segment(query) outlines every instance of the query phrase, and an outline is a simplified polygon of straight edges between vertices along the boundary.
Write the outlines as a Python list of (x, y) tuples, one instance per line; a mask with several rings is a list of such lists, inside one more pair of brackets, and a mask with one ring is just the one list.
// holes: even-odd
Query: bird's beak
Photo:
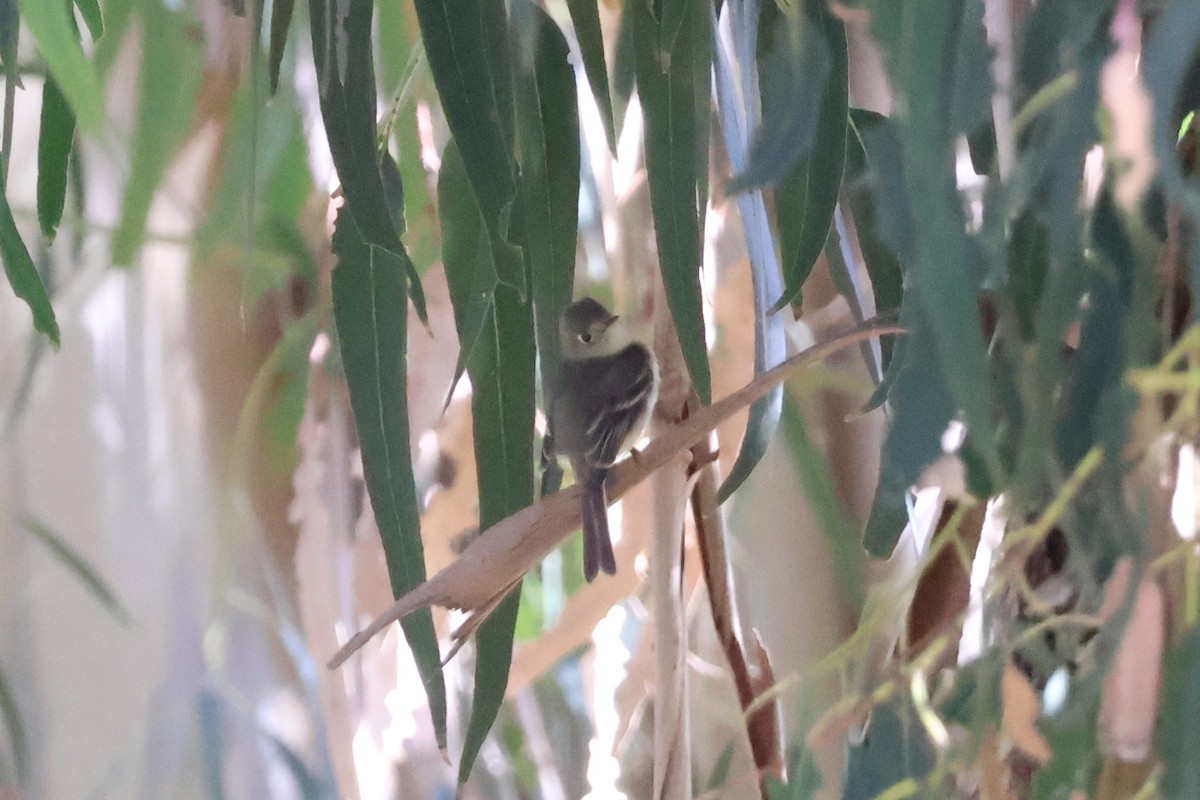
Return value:
[(610, 315), (608, 319), (605, 321), (604, 325), (605, 331), (609, 328), (619, 320), (619, 315)]

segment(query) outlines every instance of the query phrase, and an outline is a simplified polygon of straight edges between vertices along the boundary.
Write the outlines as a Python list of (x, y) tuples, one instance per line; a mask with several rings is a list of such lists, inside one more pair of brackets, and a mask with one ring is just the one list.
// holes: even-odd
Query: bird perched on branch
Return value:
[(548, 418), (554, 450), (571, 461), (581, 493), (585, 577), (590, 583), (600, 570), (614, 575), (616, 567), (608, 526), (605, 481), (610, 468), (639, 438), (657, 398), (658, 372), (654, 356), (646, 345), (635, 340), (617, 316), (591, 297), (584, 297), (571, 304), (561, 316), (559, 328), (562, 360), (549, 404)]

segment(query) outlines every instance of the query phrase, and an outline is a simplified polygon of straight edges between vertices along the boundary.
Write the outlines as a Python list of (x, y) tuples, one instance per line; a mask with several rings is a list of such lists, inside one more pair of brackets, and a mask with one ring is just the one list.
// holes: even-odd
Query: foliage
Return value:
[[(302, 214), (314, 187), (293, 76), (309, 62), (293, 54), (306, 25), (323, 129), (340, 187), (330, 295), (272, 365), (291, 379), (282, 439), (294, 438), (304, 353), (322, 313), (331, 319), (394, 596), (401, 598), (426, 583), (421, 497), (413, 466), (408, 398), (409, 311), (430, 324), (422, 277), (443, 263), (460, 351), (446, 405), (464, 373), (470, 381), (479, 529), (485, 531), (534, 504), (539, 375), (544, 396), (558, 366), (557, 318), (574, 293), (582, 195), (594, 190), (580, 107), (594, 101), (606, 150), (615, 156), (634, 91), (641, 111), (644, 165), (665, 307), (697, 402), (713, 402), (712, 331), (706, 320), (705, 245), (709, 207), (737, 205), (753, 280), (754, 374), (761, 376), (786, 357), (785, 314), (805, 312), (806, 285), (823, 275), (863, 324), (869, 309), (899, 318), (906, 336), (862, 351), (872, 383), (864, 409), (888, 415), (878, 480), (861, 543), (794, 397), (821, 389), (780, 388), (755, 404), (722, 499), (735, 498), (777, 437), (789, 443), (844, 582), (853, 581), (865, 560), (891, 557), (913, 519), (914, 490), (944, 458), (962, 467), (962, 486), (953, 488), (960, 515), (1002, 497), (1007, 530), (988, 588), (984, 654), (928, 691), (934, 665), (953, 666), (966, 600), (926, 641), (886, 635), (940, 549), (957, 548), (968, 572), (977, 549), (947, 522), (908, 578), (845, 589), (845, 601), (863, 614), (858, 633), (812, 671), (844, 677), (876, 655), (886, 663), (830, 702), (868, 733), (847, 754), (846, 797), (937, 795), (982, 766), (1015, 703), (997, 689), (1002, 664), (1014, 664), (1037, 693), (1069, 665), (1067, 710), (1037, 717), (1054, 757), (1017, 791), (1039, 798), (1095, 789), (1103, 758), (1096, 737), (1102, 683), (1129, 616), (1101, 610), (1106, 584), (1123, 558), (1154, 579), (1181, 563), (1194, 579), (1198, 554), (1155, 550), (1150, 479), (1163, 442), (1174, 451), (1197, 435), (1197, 328), (1187, 328), (1200, 287), (1200, 199), (1194, 175), (1198, 133), (1183, 121), (1200, 103), (1200, 13), (1192, 0), (1146, 3), (1042, 0), (1020, 19), (990, 18), (993, 0), (864, 0), (856, 4), (675, 1), (625, 3), (618, 42), (607, 42), (599, 4), (414, 0), (412, 12), (394, 0), (309, 0), (306, 10), (275, 0), (269, 20), (253, 1), (252, 48), (212, 213), (195, 238), (199, 248), (220, 249), (225, 232), (242, 224), (253, 300), (296, 282), (316, 292), (320, 271), (303, 240)], [(36, 208), (43, 250), (72, 220), (67, 203), (80, 136), (105, 137), (103, 82), (131, 18), (143, 27), (140, 94), (121, 209), (110, 243), (113, 265), (135, 264), (163, 178), (194, 127), (205, 68), (190, 5), (146, 0), (51, 2), (0, 3), (0, 43), (10, 102), (19, 83), (18, 18), (33, 37), (43, 71)], [(1192, 581), (1167, 660), (1168, 699), (1157, 747), (1163, 797), (1200, 794), (1187, 743), (1196, 739), (1196, 584)], [(519, 582), (502, 588), (476, 638), (475, 685), (457, 779), (465, 784), (506, 697), (522, 590)], [(59, 345), (51, 280), (39, 270), (5, 193), (0, 191), (0, 253), (11, 290), (29, 306), (35, 330)], [(447, 696), (434, 618), (426, 608), (401, 623), (420, 670), (439, 747), (447, 747)], [(847, 27), (858, 24), (878, 43), (895, 113), (853, 107)], [(810, 797), (822, 783), (807, 744), (793, 747), (790, 777), (762, 783), (769, 797)], [(426, 162), (415, 96), (445, 124), (436, 192)], [(1109, 73), (1134, 51), (1145, 68), (1121, 95)], [(1143, 101), (1150, 116), (1131, 150), (1125, 105)], [(1068, 605), (1038, 595), (1052, 577), (1070, 583)], [(1087, 616), (1087, 635), (1067, 646), (1056, 632)], [(83, 566), (72, 567), (108, 607), (121, 608)], [(380, 120), (378, 83), (395, 90)], [(0, 165), (7, 181), (11, 118)], [(539, 573), (523, 596), (547, 592)], [(959, 426), (965, 437), (948, 445), (944, 433)], [(712, 785), (729, 778), (726, 758)]]

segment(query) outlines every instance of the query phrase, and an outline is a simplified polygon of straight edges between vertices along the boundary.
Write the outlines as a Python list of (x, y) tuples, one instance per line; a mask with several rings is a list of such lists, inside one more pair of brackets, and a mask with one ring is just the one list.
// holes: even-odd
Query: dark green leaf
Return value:
[(962, 6), (951, 0), (879, 0), (872, 4), (872, 31), (884, 49), (891, 75), (904, 99), (905, 116), (898, 121), (909, 205), (921, 213), (912, 214), (914, 252), (911, 260), (901, 253), (929, 324), (941, 374), (990, 473), (998, 474), (999, 464), (992, 424), (985, 351), (978, 314), (979, 279), (971, 271), (962, 200), (955, 190), (953, 107), (947, 102), (955, 80), (956, 25), (961, 23)]
[(54, 531), (36, 519), (26, 518), (23, 522), (25, 529), (46, 547), (58, 562), (76, 577), (80, 582), (119, 623), (128, 624), (130, 618), (129, 614), (103, 577), (96, 572), (94, 568)]
[[(873, 112), (853, 108), (850, 113), (850, 124), (847, 129), (847, 140), (845, 179), (847, 207), (853, 220), (860, 250), (871, 281), (876, 314), (899, 311), (903, 295), (901, 262), (880, 237), (877, 227), (875, 197), (871, 189), (871, 171), (862, 137), (864, 131), (885, 121), (884, 117)], [(887, 371), (891, 362), (894, 341), (889, 337), (881, 341), (882, 368)]]
[[(401, 596), (426, 579), (419, 515), (410, 452), (406, 363), (407, 307), (404, 269), (396, 255), (364, 241), (346, 205), (339, 211), (333, 246), (338, 262), (332, 280), (334, 311), (340, 349), (361, 449), (367, 488), (381, 535), (394, 595)], [(412, 650), (427, 694), (439, 748), (446, 745), (446, 698), (436, 634), (429, 609), (407, 616), (401, 624)]]
[[(800, 299), (801, 290), (826, 242), (842, 182), (845, 162), (848, 106), (848, 56), (844, 25), (826, 10), (821, 0), (808, 0), (808, 15), (805, 27), (827, 55), (827, 78), (820, 83), (819, 104), (808, 113), (815, 120), (815, 130), (809, 151), (783, 175), (775, 190), (775, 201), (785, 284), (783, 295), (775, 301), (774, 311)], [(772, 107), (768, 94), (764, 93), (764, 114)], [(764, 4), (765, 9), (775, 4)]]
[(619, 133), (622, 128), (628, 104), (633, 94), (636, 78), (636, 56), (635, 43), (637, 36), (635, 24), (641, 15), (631, 13), (630, 6), (625, 6), (622, 11), (613, 66), (613, 108), (615, 129)]
[[(472, 414), (480, 509), (480, 527), (484, 530), (534, 502), (534, 493), (535, 337), (531, 304), (506, 285), (499, 285), (479, 342), (467, 364), (472, 383)], [(459, 785), (465, 784), (477, 755), (499, 711), (507, 686), (520, 593), (518, 585), (481, 627), (476, 637), (475, 686), (472, 711), (459, 768)]]
[(874, 707), (863, 743), (849, 748), (844, 793), (844, 800), (868, 800), (884, 792), (893, 785), (910, 777), (920, 779), (932, 770), (935, 760), (935, 753), (916, 714), (911, 707), (901, 702), (894, 701)]
[(984, 0), (963, 0), (958, 25), (950, 116), (951, 131), (955, 133), (971, 133), (990, 118), (990, 105), (992, 86), (990, 71), (993, 53), (987, 42), (983, 23), (984, 11)]
[(1020, 334), (1025, 340), (1033, 340), (1035, 333), (1035, 322), (1049, 263), (1048, 237), (1045, 230), (1029, 212), (1021, 216), (1013, 223), (1008, 252), (1009, 291), (1017, 316)]
[[(782, 179), (812, 147), (822, 116), (822, 108), (830, 87), (832, 60), (838, 56), (830, 52), (830, 42), (824, 34), (822, 12), (816, 3), (817, 17), (794, 19), (783, 14), (775, 3), (764, 3), (761, 12), (758, 71), (761, 88), (763, 115), (747, 165), (727, 184), (726, 191), (733, 194), (754, 186), (773, 184)], [(846, 58), (844, 33), (841, 41), (842, 59)], [(843, 65), (842, 96), (846, 92)], [(840, 30), (842, 26), (830, 17), (833, 26)], [(846, 113), (843, 100), (842, 117)]]
[(517, 127), (521, 172), (519, 197), (523, 217), (522, 236), (523, 253), (531, 281), (538, 344), (544, 386), (553, 386), (559, 357), (558, 318), (571, 299), (575, 267), (580, 177), (580, 136), (574, 73), (568, 61), (568, 45), (550, 16), (525, 0), (517, 0), (513, 7), (514, 19), (527, 19), (535, 31), (535, 60), (516, 75)]
[(1194, 625), (1181, 639), (1170, 655), (1165, 668), (1165, 692), (1162, 715), (1157, 732), (1157, 747), (1164, 764), (1164, 771), (1160, 785), (1161, 797), (1165, 800), (1183, 800), (1200, 796), (1200, 733), (1200, 670), (1200, 627)]
[(268, 64), (269, 72), (269, 86), (272, 96), (277, 91), (281, 62), (287, 42), (289, 30), (293, 14), (295, 0), (274, 0), (271, 15), (269, 60)]
[[(60, 345), (60, 333), (51, 302), (40, 275), (17, 228), (4, 192), (0, 190), (0, 252), (8, 282), (17, 296), (26, 302), (32, 312), (35, 329), (45, 335), (56, 348)], [(5, 156), (0, 155), (0, 175), (3, 171)]]
[[(402, 234), (406, 229), (404, 185), (398, 167), (389, 154), (383, 152), (380, 156), (381, 176), (388, 209), (395, 229)], [(410, 296), (419, 320), (428, 326), (427, 306), (419, 272), (403, 246), (398, 254), (406, 271)]]
[(100, 39), (104, 32), (104, 21), (98, 0), (75, 0), (75, 5), (79, 10), (84, 20), (93, 41)]
[(511, 81), (504, 54), (508, 25), (503, 5), (485, 0), (416, 0), (415, 4), (425, 49), (450, 130), (457, 142), (472, 187), (482, 213), (499, 279), (524, 293), (523, 265), (519, 253), (508, 241), (508, 222), (516, 192), (513, 159), (506, 131), (511, 119), (506, 106)]
[(701, 229), (706, 200), (698, 194), (700, 183), (698, 153), (707, 150), (707, 137), (702, 141), (696, 122), (698, 109), (710, 107), (710, 83), (697, 84), (697, 58), (705, 65), (705, 74), (711, 55), (695, 24), (683, 27), (667, 65), (659, 48), (659, 27), (645, 2), (633, 2), (625, 12), (635, 14), (635, 67), (639, 94), (644, 114), (646, 163), (662, 277), (684, 359), (702, 403), (711, 402), (711, 379), (706, 347), (699, 272), (702, 264)]
[(893, 412), (881, 459), (880, 476), (864, 538), (864, 546), (873, 558), (888, 558), (908, 520), (904, 493), (917, 481), (923, 470), (941, 454), (941, 435), (955, 415), (955, 409), (933, 347), (931, 330), (915, 307), (901, 320), (911, 332), (896, 349), (896, 358), (901, 360), (892, 367), (900, 369), (887, 396)]
[(62, 217), (66, 196), (69, 157), (72, 147), (75, 128), (74, 114), (53, 77), (47, 76), (43, 88), (38, 150), (37, 211), (42, 232), (49, 239), (53, 239)]
[(155, 34), (143, 38), (139, 101), (132, 147), (131, 172), (124, 192), (120, 219), (112, 238), (112, 260), (115, 265), (130, 266), (144, 237), (146, 221), (153, 198), (168, 166), (184, 140), (194, 111), (194, 102), (200, 83), (203, 61), (203, 46), (190, 29), (190, 22), (184, 15), (170, 11), (159, 0), (142, 0), (144, 26)]
[(485, 322), (489, 318), (497, 280), (480, 212), (467, 178), (463, 162), (455, 141), (451, 138), (442, 154), (438, 188), (438, 203), (443, 235), (443, 259), (460, 347), (456, 369), (447, 396), (447, 405), (480, 338)]
[(66, 3), (55, 0), (20, 0), (21, 17), (37, 41), (40, 54), (47, 64), (50, 73), (58, 83), (78, 118), (79, 124), (85, 131), (98, 132), (104, 121), (103, 93), (95, 70), (82, 49), (71, 9)]
[(19, 17), (16, 0), (0, 0), (0, 60), (11, 79), (18, 79), (18, 65), (14, 50), (19, 32)]
[(616, 157), (616, 135), (613, 110), (599, 16), (597, 0), (566, 0), (568, 5), (583, 59), (585, 71), (594, 97), (600, 112), (602, 122), (611, 153)]

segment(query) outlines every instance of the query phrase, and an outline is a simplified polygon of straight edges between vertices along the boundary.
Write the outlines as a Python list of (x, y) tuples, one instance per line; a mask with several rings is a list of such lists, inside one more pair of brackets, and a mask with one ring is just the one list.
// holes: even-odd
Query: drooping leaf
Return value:
[[(879, 235), (874, 192), (871, 185), (872, 175), (862, 136), (865, 131), (885, 120), (880, 114), (852, 108), (847, 133), (845, 177), (846, 203), (854, 223), (860, 250), (871, 282), (876, 314), (899, 311), (903, 296), (903, 273), (900, 261)], [(889, 337), (881, 341), (881, 365), (886, 374), (891, 361), (894, 343)]]
[(920, 213), (912, 213), (913, 259), (901, 255), (923, 307), (942, 375), (989, 473), (999, 473), (999, 464), (992, 424), (985, 352), (976, 299), (981, 278), (972, 271), (962, 202), (955, 189), (953, 102), (957, 41), (955, 34), (962, 21), (963, 5), (946, 0), (880, 0), (872, 4), (872, 31), (884, 50), (891, 77), (904, 98), (905, 115), (897, 118), (908, 204)]
[(519, 253), (509, 242), (509, 218), (516, 193), (515, 171), (508, 132), (511, 128), (511, 83), (506, 54), (508, 23), (503, 4), (480, 0), (416, 0), (415, 5), (425, 49), (451, 133), (455, 138), (482, 213), (499, 279), (525, 293), (524, 270)]
[(19, 0), (21, 18), (37, 40), (39, 51), (46, 63), (50, 73), (58, 83), (76, 115), (81, 128), (89, 132), (98, 132), (104, 120), (103, 93), (96, 72), (81, 46), (71, 7), (67, 3), (56, 0)]
[[(50, 298), (34, 263), (15, 223), (5, 192), (0, 191), (0, 257), (3, 261), (6, 277), (15, 294), (28, 305), (32, 314), (35, 329), (46, 336), (56, 349), (60, 344), (60, 333)], [(5, 155), (0, 155), (0, 175), (3, 171)]]
[(22, 715), (16, 701), (16, 695), (12, 689), (4, 671), (0, 668), (0, 717), (3, 721), (11, 746), (15, 771), (18, 778), (22, 783), (28, 778), (30, 770), (30, 756), (28, 735)]
[[(763, 118), (747, 163), (732, 179), (726, 189), (731, 194), (756, 186), (773, 184), (781, 180), (812, 147), (822, 116), (822, 107), (830, 77), (833, 55), (823, 31), (823, 20), (819, 17), (786, 15), (775, 3), (762, 3), (757, 59)], [(821, 16), (820, 3), (808, 3)], [(841, 49), (844, 57), (845, 45), (843, 33)], [(834, 20), (837, 29), (842, 26)]]
[[(412, 469), (407, 402), (407, 305), (404, 268), (395, 254), (364, 241), (347, 205), (339, 211), (332, 249), (339, 259), (332, 278), (334, 313), (340, 349), (361, 449), (367, 487), (383, 544), (394, 596), (400, 597), (426, 578), (419, 512)], [(446, 697), (438, 644), (429, 610), (407, 617), (401, 624), (412, 651), (426, 691), (439, 747), (446, 747)]]
[(609, 81), (602, 37), (597, 0), (566, 0), (579, 44), (588, 81), (599, 110), (607, 141), (612, 155), (616, 156), (616, 135), (612, 101), (610, 96)]
[(575, 266), (580, 176), (580, 135), (574, 73), (568, 61), (569, 47), (557, 26), (546, 13), (524, 0), (513, 4), (513, 17), (532, 27), (535, 58), (516, 73), (517, 135), (521, 173), (519, 194), (522, 217), (521, 238), (525, 262), (530, 275), (538, 346), (544, 387), (553, 386), (559, 358), (558, 318), (571, 300)]
[[(512, 288), (502, 284), (496, 287), (494, 304), (487, 314), (482, 334), (467, 365), (472, 384), (472, 413), (481, 531), (533, 503), (534, 495), (535, 338), (532, 305)], [(475, 683), (471, 718), (466, 734), (458, 778), (460, 786), (466, 782), (483, 743), (496, 718), (507, 688), (520, 593), (518, 584), (476, 633)]]
[(104, 34), (104, 21), (98, 0), (75, 0), (75, 4), (84, 20), (93, 41), (99, 40)]
[(273, 0), (270, 28), (270, 42), (268, 67), (270, 92), (273, 96), (277, 90), (282, 59), (288, 38), (289, 30), (294, 10), (294, 0)]
[(40, 521), (32, 518), (27, 518), (22, 522), (25, 529), (29, 533), (50, 551), (51, 555), (79, 581), (88, 591), (119, 623), (128, 624), (130, 615), (103, 577), (59, 535)]
[[(152, 202), (166, 170), (182, 143), (190, 125), (202, 73), (203, 55), (202, 43), (193, 36), (188, 19), (182, 14), (170, 10), (158, 0), (141, 0), (143, 28), (154, 33), (143, 37), (140, 90), (132, 148), (131, 171), (125, 187), (118, 224), (112, 238), (112, 260), (115, 265), (130, 266), (144, 238), (146, 221)], [(86, 129), (81, 115), (80, 124)]]
[(447, 403), (464, 372), (489, 317), (497, 280), (480, 212), (467, 178), (464, 165), (455, 141), (451, 139), (443, 151), (438, 187), (438, 204), (443, 234), (443, 261), (454, 314), (460, 349), (455, 371), (447, 396)]
[[(700, 152), (707, 153), (707, 137), (702, 141), (697, 126), (698, 108), (707, 110), (711, 101), (709, 81), (697, 84), (698, 64), (703, 64), (706, 75), (712, 52), (707, 48), (711, 40), (697, 30), (698, 24), (684, 25), (668, 58), (659, 48), (660, 26), (645, 3), (635, 2), (624, 11), (633, 15), (636, 81), (644, 115), (646, 163), (662, 277), (685, 363), (701, 400), (706, 404), (711, 401), (711, 378), (706, 346), (699, 272), (702, 264), (701, 225), (707, 198), (700, 196)], [(694, 16), (708, 25), (698, 8)]]
[[(775, 188), (775, 201), (785, 282), (783, 294), (775, 300), (774, 310), (799, 301), (802, 289), (827, 239), (842, 182), (845, 162), (848, 112), (848, 55), (844, 25), (829, 12), (821, 0), (809, 0), (805, 28), (815, 40), (809, 47), (819, 45), (827, 55), (828, 70), (811, 112), (814, 129), (809, 146), (803, 149), (800, 159), (787, 170)], [(775, 100), (764, 92), (764, 113), (769, 114)], [(764, 3), (764, 9), (776, 7), (774, 3)], [(806, 83), (815, 80), (806, 76)]]
[[(756, 66), (754, 56), (759, 21), (753, 18), (752, 6), (729, 6), (728, 13), (735, 53), (728, 53), (723, 42), (716, 42), (715, 80), (721, 117), (721, 129), (733, 171), (742, 172), (751, 156), (750, 129), (757, 120), (753, 95), (743, 91), (754, 86)], [(780, 363), (786, 356), (786, 341), (782, 318), (770, 313), (770, 305), (782, 290), (774, 242), (762, 190), (756, 187), (736, 197), (750, 260), (754, 302), (755, 332), (754, 368), (757, 376)], [(782, 386), (751, 405), (745, 432), (734, 464), (718, 491), (718, 502), (724, 502), (742, 484), (762, 458), (777, 429), (782, 403)], [(733, 63), (742, 64), (742, 92), (735, 84)], [(710, 11), (714, 30), (716, 26), (716, 11)]]
[(329, 24), (331, 15), (337, 18), (335, 7), (326, 0), (309, 0), (314, 57), (318, 74), (321, 111), (331, 152), (346, 199), (365, 242), (387, 250), (397, 256), (408, 275), (407, 286), (420, 320), (426, 323), (424, 296), (416, 270), (401, 241), (393, 218), (397, 211), (389, 205), (384, 188), (376, 139), (376, 91), (371, 41), (373, 0), (351, 0), (344, 22), (344, 32)]
[(48, 75), (43, 88), (38, 147), (37, 209), (41, 231), (47, 239), (53, 239), (62, 217), (66, 196), (69, 158), (73, 143), (75, 127), (75, 116), (53, 77)]

